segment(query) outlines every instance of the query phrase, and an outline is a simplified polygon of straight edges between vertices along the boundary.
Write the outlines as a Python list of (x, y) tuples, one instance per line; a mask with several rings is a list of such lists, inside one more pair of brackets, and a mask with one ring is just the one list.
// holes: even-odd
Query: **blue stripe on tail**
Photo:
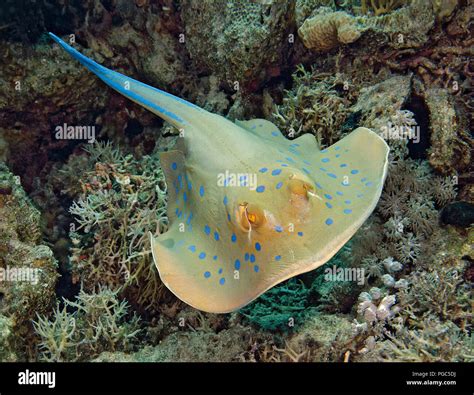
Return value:
[(85, 56), (66, 43), (53, 33), (49, 33), (50, 37), (56, 42), (73, 57), (113, 88), (122, 94), (146, 106), (151, 108), (164, 115), (182, 124), (186, 123), (183, 119), (172, 112), (162, 107), (122, 86), (116, 80), (133, 83), (151, 90), (187, 106), (192, 107), (194, 110), (203, 111), (201, 108), (185, 100), (156, 88), (143, 83), (106, 68), (89, 58)]

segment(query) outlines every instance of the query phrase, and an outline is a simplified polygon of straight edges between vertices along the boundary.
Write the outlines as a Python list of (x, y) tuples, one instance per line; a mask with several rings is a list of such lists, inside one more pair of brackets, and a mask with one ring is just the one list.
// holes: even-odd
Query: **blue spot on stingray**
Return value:
[(214, 261), (217, 260), (218, 256), (216, 255), (214, 255), (213, 258)]
[(286, 157), (285, 159), (290, 162), (294, 163), (294, 159), (290, 157)]
[(231, 221), (231, 217), (229, 213), (228, 212), (227, 217), (228, 221)]
[(220, 286), (221, 285), (224, 285), (225, 283), (225, 278), (221, 278), (219, 281)]
[(328, 158), (323, 158), (320, 160), (324, 163), (326, 163), (330, 161), (330, 159)]
[(214, 239), (217, 241), (219, 241), (219, 234), (216, 230), (214, 233)]
[(200, 188), (199, 193), (202, 198), (204, 195), (204, 186), (201, 185)]
[(234, 265), (235, 269), (238, 270), (240, 269), (241, 263), (239, 259), (236, 259)]
[(336, 194), (340, 196), (343, 196), (343, 193), (339, 191), (337, 191)]
[(221, 267), (218, 271), (219, 274), (222, 274), (223, 270)]
[(207, 225), (204, 226), (204, 231), (206, 234), (207, 235), (211, 234), (210, 233), (210, 227)]
[(320, 152), (323, 153), (327, 153), (328, 151), (328, 149), (324, 149)]
[(209, 278), (211, 275), (212, 274), (208, 271), (207, 270), (204, 274), (205, 279), (206, 278)]
[(351, 201), (349, 200), (345, 200), (346, 205), (347, 204), (351, 204)]
[(250, 254), (250, 262), (253, 263), (254, 263), (256, 259), (254, 254)]
[(330, 208), (334, 207), (328, 202), (326, 202), (326, 206), (329, 208)]
[(303, 236), (303, 232), (298, 232), (298, 234), (297, 232), (298, 236), (302, 237)]
[(179, 182), (179, 187), (182, 188), (182, 176), (180, 173), (177, 178), (178, 184)]
[(187, 196), (186, 192), (183, 192), (183, 201), (186, 202), (187, 202)]
[(274, 176), (279, 175), (281, 173), (281, 169), (274, 169), (271, 174)]
[(177, 163), (175, 162), (174, 161), (171, 165), (172, 170), (176, 170), (177, 168)]
[(261, 193), (264, 192), (265, 188), (263, 185), (261, 185), (257, 187), (256, 190), (257, 193)]
[(275, 255), (275, 260), (278, 261), (282, 260), (281, 259), (281, 255), (277, 255), (276, 257)]
[(303, 171), (309, 175), (310, 173), (310, 171), (308, 169), (304, 168), (302, 168)]
[(347, 164), (344, 163), (339, 166), (342, 168), (347, 167)]
[(324, 172), (325, 172), (327, 171), (328, 170), (322, 167), (320, 167), (320, 170)]
[(365, 177), (361, 179), (361, 182), (364, 182), (368, 179)]
[(285, 163), (282, 163), (281, 166), (283, 167), (287, 167), (289, 166)]
[(195, 245), (191, 245), (187, 248), (192, 252), (195, 252), (196, 250), (196, 246)]
[(231, 239), (232, 242), (235, 243), (237, 239), (235, 234), (232, 234)]
[(264, 167), (260, 169), (259, 168), (259, 172), (264, 173), (268, 171), (268, 168)]
[(245, 253), (244, 259), (246, 260), (244, 261), (248, 261), (249, 259), (249, 253)]
[(278, 182), (276, 185), (276, 189), (280, 189), (282, 187), (283, 183), (282, 182)]
[(223, 204), (226, 205), (227, 205), (228, 201), (228, 199), (226, 195), (223, 200)]
[(368, 181), (365, 185), (368, 187), (372, 186), (373, 184), (373, 183), (369, 181), (369, 183)]
[(194, 214), (190, 213), (187, 219), (186, 224), (189, 225), (193, 216), (193, 215)]
[(332, 196), (328, 194), (324, 194), (325, 197), (330, 200), (332, 199)]
[(359, 171), (354, 169), (355, 170), (351, 170), (351, 174), (358, 174)]
[(201, 260), (205, 258), (206, 257), (206, 253), (205, 252), (201, 252), (199, 255), (199, 259), (201, 259)]
[(258, 273), (259, 271), (259, 266), (257, 265), (254, 266), (254, 271)]
[(336, 154), (335, 157), (338, 158), (342, 155), (339, 154)]
[(345, 209), (342, 211), (346, 214), (349, 214), (353, 211), (350, 209)]
[(336, 146), (334, 149), (337, 151), (340, 150), (340, 146)]
[(320, 184), (317, 182), (315, 183), (316, 185), (319, 189), (323, 189), (324, 188), (320, 185), (322, 184)]
[(261, 250), (261, 246), (259, 242), (256, 242), (255, 245), (256, 250), (259, 251)]
[(332, 225), (333, 224), (333, 220), (331, 218), (327, 218), (325, 222), (327, 226), (328, 225)]
[(275, 230), (280, 233), (281, 232), (283, 231), (282, 227), (278, 225), (279, 226), (275, 226)]
[(277, 135), (278, 137), (278, 132), (274, 131), (271, 133), (271, 134), (276, 137)]
[(337, 176), (335, 174), (331, 173), (327, 173), (328, 176), (332, 178), (337, 178)]

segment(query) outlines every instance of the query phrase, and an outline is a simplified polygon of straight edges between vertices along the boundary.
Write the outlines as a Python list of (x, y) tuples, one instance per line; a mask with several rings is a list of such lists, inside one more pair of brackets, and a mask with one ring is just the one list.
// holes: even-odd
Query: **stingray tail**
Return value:
[(97, 76), (108, 85), (131, 100), (141, 105), (178, 128), (182, 128), (198, 117), (208, 112), (193, 104), (173, 95), (106, 68), (89, 58), (83, 55), (71, 46), (67, 44), (53, 33), (49, 33), (50, 37), (62, 47), (67, 52)]

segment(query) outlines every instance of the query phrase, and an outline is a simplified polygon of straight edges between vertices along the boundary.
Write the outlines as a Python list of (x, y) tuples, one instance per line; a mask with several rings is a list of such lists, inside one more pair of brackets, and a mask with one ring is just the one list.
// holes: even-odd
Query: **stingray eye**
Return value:
[(262, 209), (255, 205), (244, 202), (245, 203), (239, 204), (238, 215), (238, 222), (242, 230), (248, 232), (253, 228), (256, 228), (260, 226), (264, 223), (265, 219), (264, 213)]
[(314, 192), (314, 188), (309, 182), (296, 178), (292, 178), (289, 182), (289, 188), (291, 192), (297, 195), (308, 197), (308, 195), (313, 194)]

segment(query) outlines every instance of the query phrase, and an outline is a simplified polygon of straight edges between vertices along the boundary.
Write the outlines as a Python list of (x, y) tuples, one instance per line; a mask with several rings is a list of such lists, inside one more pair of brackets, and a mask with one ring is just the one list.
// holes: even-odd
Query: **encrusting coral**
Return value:
[(318, 51), (328, 51), (342, 44), (348, 44), (357, 40), (360, 36), (362, 32), (362, 28), (358, 23), (356, 18), (342, 11), (334, 12), (323, 12), (306, 20), (298, 30), (298, 34), (306, 47)]
[(57, 271), (57, 264), (52, 252), (47, 246), (41, 244), (41, 236), (39, 224), (40, 213), (33, 205), (22, 188), (20, 179), (9, 172), (5, 165), (0, 162), (0, 318), (5, 349), (1, 350), (6, 360), (24, 360), (32, 357), (29, 347), (33, 342), (31, 335), (31, 319), (35, 317), (37, 312), (42, 313), (49, 311), (55, 301), (55, 287), (58, 276)]

